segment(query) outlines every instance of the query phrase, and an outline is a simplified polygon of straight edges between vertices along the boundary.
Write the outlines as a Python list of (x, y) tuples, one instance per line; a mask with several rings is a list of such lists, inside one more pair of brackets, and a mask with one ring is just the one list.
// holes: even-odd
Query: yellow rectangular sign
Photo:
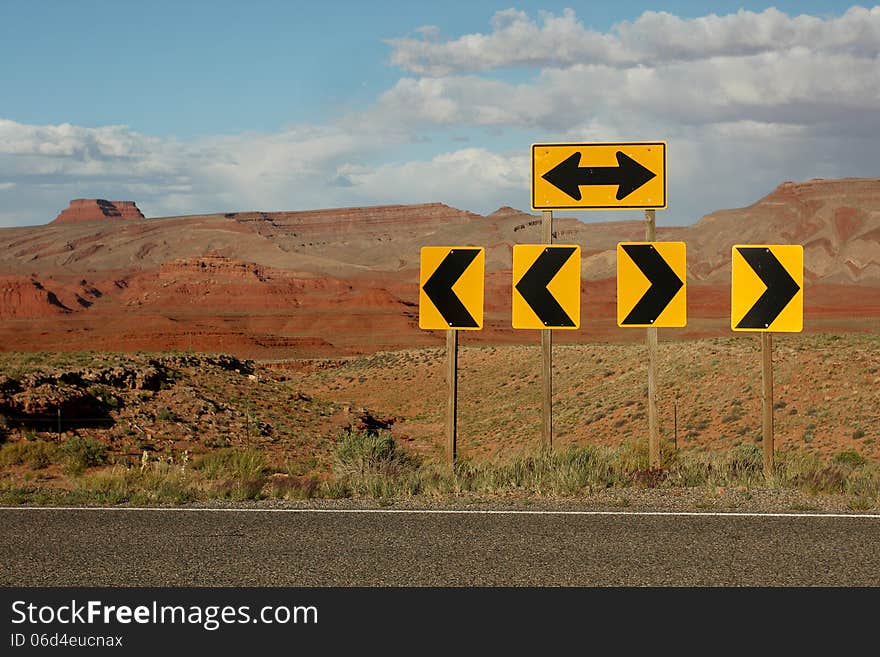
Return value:
[(532, 170), (531, 174), (532, 208), (536, 210), (569, 209), (661, 209), (667, 207), (666, 180), (666, 142), (622, 142), (618, 143), (549, 143), (532, 145)]
[(427, 329), (481, 330), (483, 325), (485, 250), (480, 247), (454, 246), (432, 246), (421, 248), (420, 255), (419, 328)]
[(580, 247), (576, 245), (520, 245), (513, 246), (513, 277), (512, 326), (516, 329), (577, 329), (580, 325), (580, 278), (581, 272)]
[(619, 327), (686, 327), (686, 246), (684, 242), (632, 242), (617, 244), (617, 316)]
[(799, 245), (735, 245), (732, 250), (731, 293), (731, 329), (737, 331), (778, 332), (800, 332), (803, 328), (803, 247)]

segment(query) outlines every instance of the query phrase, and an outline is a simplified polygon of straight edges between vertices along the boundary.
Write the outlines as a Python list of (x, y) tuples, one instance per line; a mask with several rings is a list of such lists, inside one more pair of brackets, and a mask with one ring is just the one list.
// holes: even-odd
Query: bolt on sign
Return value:
[(532, 208), (536, 210), (571, 209), (661, 209), (667, 207), (666, 180), (666, 142), (623, 142), (619, 143), (552, 143), (532, 145)]
[(461, 246), (432, 246), (420, 248), (419, 327), (423, 329), (481, 330), (483, 326), (485, 248)]
[(799, 245), (735, 245), (732, 250), (731, 295), (731, 328), (735, 331), (784, 332), (800, 332), (803, 328), (803, 247)]
[(620, 327), (686, 327), (686, 246), (684, 242), (631, 242), (617, 244), (617, 322)]
[(512, 326), (516, 329), (577, 329), (580, 325), (580, 280), (581, 268), (580, 247), (576, 245), (520, 245), (513, 246), (513, 279)]

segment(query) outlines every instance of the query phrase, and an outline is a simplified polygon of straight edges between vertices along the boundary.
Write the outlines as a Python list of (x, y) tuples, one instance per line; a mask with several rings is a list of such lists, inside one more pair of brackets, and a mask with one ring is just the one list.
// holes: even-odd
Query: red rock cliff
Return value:
[(75, 199), (70, 202), (69, 207), (62, 211), (52, 223), (79, 223), (99, 221), (116, 220), (144, 219), (144, 216), (133, 201), (109, 201), (102, 199)]

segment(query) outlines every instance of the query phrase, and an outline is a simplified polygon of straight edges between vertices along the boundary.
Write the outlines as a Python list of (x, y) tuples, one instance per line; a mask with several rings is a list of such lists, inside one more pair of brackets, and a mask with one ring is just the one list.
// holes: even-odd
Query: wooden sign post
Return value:
[(732, 250), (731, 291), (731, 328), (735, 331), (761, 332), (762, 380), (762, 419), (763, 469), (766, 479), (771, 480), (775, 471), (773, 408), (772, 338), (772, 332), (800, 332), (803, 328), (803, 247), (799, 245), (733, 245)]
[(446, 458), (450, 467), (454, 467), (456, 458), (457, 442), (457, 388), (458, 368), (457, 364), (458, 356), (458, 331), (450, 328), (446, 333), (446, 348), (447, 352), (446, 375), (448, 395), (447, 400), (446, 427), (445, 433), (446, 439)]
[[(647, 403), (649, 431), (649, 468), (656, 469), (661, 467), (660, 448), (660, 439), (659, 420), (656, 399), (657, 377), (657, 368), (658, 328), (650, 327), (645, 330), (647, 334), (648, 362)], [(645, 212), (646, 232), (645, 238), (647, 242), (656, 242), (656, 222), (654, 209), (647, 209)]]
[[(543, 443), (548, 449), (552, 449), (553, 443), (552, 418), (552, 331), (544, 328), (541, 332), (542, 362), (542, 429)], [(541, 239), (543, 244), (552, 244), (552, 222), (553, 214), (552, 210), (546, 210), (542, 212)]]
[(447, 408), (445, 428), (445, 444), (446, 460), (451, 467), (455, 465), (457, 446), (457, 418), (458, 330), (481, 330), (483, 325), (483, 311), (485, 251), (482, 247), (460, 246), (447, 247), (439, 246), (430, 246), (421, 248), (420, 261), (419, 328), (432, 330), (443, 329), (446, 333), (446, 360)]
[(762, 439), (763, 445), (763, 470), (766, 478), (770, 479), (773, 474), (775, 465), (774, 460), (774, 435), (773, 412), (773, 384), (772, 361), (772, 333), (761, 333), (762, 363), (762, 393), (763, 415)]

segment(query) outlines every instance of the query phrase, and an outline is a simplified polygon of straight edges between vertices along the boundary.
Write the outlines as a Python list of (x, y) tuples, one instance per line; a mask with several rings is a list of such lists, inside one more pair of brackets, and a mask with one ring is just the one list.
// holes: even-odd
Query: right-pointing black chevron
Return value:
[(683, 286), (683, 282), (664, 259), (652, 244), (623, 244), (622, 248), (652, 284), (621, 323), (625, 325), (648, 325), (653, 324)]
[(547, 287), (552, 280), (576, 250), (576, 247), (552, 247), (548, 246), (525, 273), (515, 287), (543, 324), (549, 328), (574, 327), (575, 323), (549, 291)]
[(769, 249), (765, 247), (737, 247), (738, 251), (768, 288), (735, 327), (739, 329), (767, 329), (799, 291), (800, 287)]
[(423, 286), (423, 290), (451, 328), (471, 328), (479, 326), (477, 322), (454, 292), (452, 288), (480, 252), (480, 249), (455, 248), (451, 250)]

